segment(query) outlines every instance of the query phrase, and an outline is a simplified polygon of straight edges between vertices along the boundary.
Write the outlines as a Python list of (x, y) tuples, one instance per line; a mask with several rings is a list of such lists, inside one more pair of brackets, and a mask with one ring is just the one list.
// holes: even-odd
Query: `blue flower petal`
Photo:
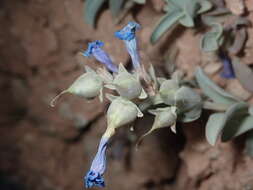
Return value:
[(90, 171), (86, 174), (85, 179), (85, 186), (86, 188), (90, 188), (95, 186), (100, 187), (105, 187), (105, 184), (104, 179), (101, 175), (101, 174), (93, 172), (95, 171)]
[(220, 53), (220, 58), (222, 62), (223, 66), (223, 71), (222, 69), (221, 75), (222, 77), (228, 79), (232, 79), (236, 78), (233, 68), (232, 63), (231, 65), (231, 60), (226, 54), (222, 53)]
[(86, 175), (84, 179), (85, 181), (85, 187), (88, 188), (95, 186), (102, 187), (106, 186), (105, 185), (104, 179), (103, 176), (104, 173), (106, 168), (106, 151), (109, 139), (105, 138), (102, 138), (99, 145), (98, 151), (93, 161), (92, 162), (89, 172)]
[(88, 47), (86, 51), (82, 53), (84, 54), (83, 55), (87, 57), (94, 56), (96, 60), (105, 65), (107, 69), (113, 72), (118, 72), (118, 67), (114, 64), (113, 63), (109, 56), (101, 47), (105, 45), (104, 44), (102, 41), (97, 40), (97, 41), (92, 42), (88, 44)]
[(116, 32), (115, 31), (115, 36), (120, 39), (122, 40), (126, 40), (129, 41), (135, 38), (135, 34), (136, 30), (140, 29), (140, 25), (138, 23), (134, 22), (129, 22), (124, 28)]
[(88, 42), (88, 46), (87, 50), (82, 54), (87, 57), (88, 57), (92, 55), (93, 54), (93, 50), (101, 47), (105, 45), (104, 44), (102, 41), (96, 40), (96, 41), (89, 43)]
[(136, 30), (140, 29), (140, 25), (138, 23), (134, 22), (129, 22), (124, 28), (116, 32), (115, 31), (115, 36), (120, 39), (124, 41), (128, 52), (131, 57), (134, 68), (136, 68), (140, 67), (140, 60), (138, 51), (137, 42), (135, 35)]

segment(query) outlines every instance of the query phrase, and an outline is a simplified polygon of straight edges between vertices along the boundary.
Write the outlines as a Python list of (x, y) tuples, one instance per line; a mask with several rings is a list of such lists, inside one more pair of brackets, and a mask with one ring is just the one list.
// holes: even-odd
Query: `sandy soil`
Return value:
[[(129, 58), (122, 42), (114, 38), (112, 33), (134, 18), (130, 13), (120, 25), (114, 25), (113, 20), (109, 11), (103, 10), (99, 17), (96, 30), (84, 23), (83, 14), (83, 2), (79, 0), (25, 0), (21, 1), (9, 0), (1, 0), (0, 5), (0, 86), (1, 90), (0, 97), (1, 112), (0, 123), (0, 189), (7, 190), (77, 190), (83, 188), (83, 178), (97, 149), (98, 142), (105, 129), (106, 122), (104, 116), (108, 103), (100, 104), (98, 100), (87, 101), (68, 95), (62, 97), (54, 109), (49, 106), (50, 100), (62, 90), (70, 85), (74, 79), (83, 72), (83, 63), (88, 64), (94, 67), (96, 64), (77, 55), (80, 50), (85, 49), (88, 41), (99, 39), (105, 42), (105, 48), (113, 57), (116, 62), (129, 63)], [(107, 185), (105, 189), (138, 190), (143, 189), (154, 190), (186, 190), (249, 190), (253, 189), (253, 161), (243, 151), (244, 136), (230, 143), (219, 143), (214, 147), (209, 146), (204, 137), (204, 126), (208, 113), (205, 113), (201, 120), (185, 125), (178, 124), (179, 131), (176, 136), (168, 129), (162, 129), (147, 137), (137, 152), (135, 148), (135, 140), (137, 136), (143, 133), (152, 122), (153, 117), (147, 116), (141, 121), (136, 121), (136, 135), (126, 129), (121, 129), (112, 141), (108, 153), (108, 168), (105, 176)], [(145, 64), (152, 61), (160, 75), (164, 75), (164, 54), (175, 48), (179, 48), (179, 55), (176, 61), (177, 66), (186, 73), (188, 78), (193, 78), (194, 66), (208, 62), (208, 55), (202, 54), (198, 46), (200, 34), (191, 29), (186, 29), (179, 27), (169, 33), (157, 44), (153, 46), (149, 43), (149, 37), (153, 29), (154, 25), (161, 15), (161, 1), (153, 0), (135, 13), (135, 19), (140, 22), (143, 28), (139, 33), (141, 53)], [(244, 90), (237, 80), (223, 80), (219, 74), (220, 66), (214, 71), (206, 64), (205, 69), (217, 83), (232, 93), (252, 102), (252, 94)], [(253, 64), (253, 29), (250, 27), (248, 41), (243, 59), (246, 64)], [(249, 12), (247, 17), (252, 20), (253, 16), (252, 0), (245, 0)]]

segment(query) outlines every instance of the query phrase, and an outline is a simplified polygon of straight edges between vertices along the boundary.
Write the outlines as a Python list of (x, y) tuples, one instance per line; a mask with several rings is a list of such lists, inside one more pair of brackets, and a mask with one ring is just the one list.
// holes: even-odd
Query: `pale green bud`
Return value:
[(151, 128), (148, 132), (141, 136), (142, 137), (138, 140), (137, 145), (138, 145), (145, 136), (151, 133), (155, 130), (161, 128), (167, 127), (171, 127), (171, 129), (175, 134), (176, 132), (175, 127), (177, 119), (176, 107), (172, 106), (173, 107), (159, 108), (155, 110), (149, 110), (149, 114), (150, 113), (154, 115), (155, 115), (155, 119), (153, 124)]
[(156, 129), (161, 128), (168, 127), (174, 125), (176, 121), (177, 117), (176, 111), (176, 107), (169, 107), (165, 108), (159, 108), (155, 110), (150, 110), (148, 111), (156, 116), (156, 117), (150, 132)]
[(142, 91), (142, 87), (139, 80), (137, 76), (134, 75), (129, 73), (125, 70), (124, 66), (120, 64), (119, 68), (119, 72), (115, 77), (113, 84), (115, 86), (115, 90), (119, 93), (120, 96), (130, 100), (133, 99), (137, 98), (141, 95)]
[(176, 80), (164, 80), (161, 84), (159, 91), (161, 97), (164, 103), (168, 105), (174, 105), (175, 103), (175, 96), (176, 92), (179, 88), (179, 86)]
[(91, 99), (96, 97), (97, 96), (101, 93), (102, 93), (103, 82), (101, 78), (99, 77), (95, 71), (88, 67), (86, 67), (86, 70), (87, 72), (78, 77), (70, 87), (62, 92), (54, 98), (51, 102), (51, 106), (54, 106), (54, 103), (62, 94), (67, 93), (75, 94), (76, 95), (87, 99)]
[(124, 98), (120, 97), (116, 97), (111, 103), (108, 109), (107, 114), (107, 120), (108, 128), (117, 128), (132, 122), (138, 117), (142, 117), (143, 115), (142, 113), (136, 105), (130, 101)]
[(84, 98), (89, 99), (93, 98), (99, 95), (101, 89), (103, 84), (101, 79), (97, 74), (89, 73), (87, 72), (79, 77), (68, 89), (68, 92), (79, 96)]

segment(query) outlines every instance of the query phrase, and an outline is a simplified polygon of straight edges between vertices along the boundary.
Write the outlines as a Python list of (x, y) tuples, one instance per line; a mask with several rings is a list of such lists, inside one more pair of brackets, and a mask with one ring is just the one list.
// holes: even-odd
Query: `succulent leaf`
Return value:
[(224, 113), (215, 113), (211, 115), (210, 116), (207, 122), (205, 130), (206, 140), (207, 138), (208, 143), (214, 146), (219, 136), (223, 126), (224, 126), (224, 122), (223, 122), (225, 115)]
[(114, 17), (118, 16), (120, 12), (120, 11), (123, 7), (124, 3), (124, 0), (109, 0), (109, 7), (111, 12)]
[(184, 16), (183, 12), (177, 9), (176, 9), (167, 13), (159, 20), (157, 25), (156, 25), (154, 30), (151, 36), (151, 43), (155, 43), (172, 25), (176, 24), (176, 23), (180, 18)]
[(218, 86), (212, 81), (208, 77), (203, 71), (200, 67), (198, 67), (195, 73), (196, 81), (197, 79), (198, 84), (203, 91), (203, 93), (215, 102), (223, 104), (226, 104), (231, 105), (239, 101), (239, 99), (228, 93), (222, 89)]
[(106, 0), (86, 0), (85, 3), (84, 11), (85, 15), (85, 19), (88, 24), (92, 25), (93, 28), (95, 25), (95, 20), (98, 12), (102, 6), (105, 1)]
[(201, 41), (201, 48), (204, 52), (208, 52), (218, 50), (219, 48), (222, 44), (224, 40), (223, 35), (222, 37), (223, 29), (221, 25), (221, 24), (216, 23), (211, 25), (212, 28), (211, 31), (208, 32), (202, 36)]
[(233, 68), (235, 73), (236, 77), (244, 88), (250, 92), (253, 93), (253, 73), (250, 67), (249, 67), (245, 64), (241, 63), (239, 59), (238, 58), (234, 58), (232, 61)]

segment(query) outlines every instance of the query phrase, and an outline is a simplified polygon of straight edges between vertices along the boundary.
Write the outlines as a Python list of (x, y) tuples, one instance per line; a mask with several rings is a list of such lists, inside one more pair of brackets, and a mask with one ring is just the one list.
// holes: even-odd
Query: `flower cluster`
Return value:
[[(116, 65), (107, 53), (102, 48), (104, 43), (100, 41), (95, 41), (88, 44), (87, 50), (83, 52), (83, 56), (88, 57), (93, 57), (98, 61), (102, 63), (105, 67), (94, 70), (86, 66), (86, 72), (74, 81), (72, 85), (53, 99), (52, 104), (62, 93), (69, 93), (77, 95), (86, 99), (91, 99), (97, 97), (103, 102), (103, 90), (106, 88), (114, 90), (117, 95), (109, 94), (105, 95), (111, 102), (107, 112), (107, 128), (101, 139), (97, 153), (92, 162), (90, 169), (84, 177), (84, 183), (86, 188), (90, 188), (95, 186), (100, 187), (104, 187), (105, 183), (103, 175), (106, 169), (106, 151), (110, 138), (114, 135), (118, 128), (131, 123), (139, 117), (143, 117), (142, 111), (146, 110), (155, 116), (154, 123), (149, 131), (144, 135), (140, 139), (158, 128), (171, 127), (171, 130), (176, 133), (176, 124), (177, 120), (184, 122), (189, 122), (198, 119), (201, 113), (201, 98), (195, 91), (190, 88), (181, 85), (181, 76), (176, 72), (173, 74), (171, 80), (156, 76), (155, 71), (151, 64), (147, 72), (140, 61), (136, 36), (136, 32), (140, 27), (139, 23), (129, 22), (124, 28), (114, 33), (116, 37), (124, 41), (127, 50), (131, 58), (134, 69), (130, 72), (122, 64)], [(156, 109), (148, 110), (151, 106)]]

